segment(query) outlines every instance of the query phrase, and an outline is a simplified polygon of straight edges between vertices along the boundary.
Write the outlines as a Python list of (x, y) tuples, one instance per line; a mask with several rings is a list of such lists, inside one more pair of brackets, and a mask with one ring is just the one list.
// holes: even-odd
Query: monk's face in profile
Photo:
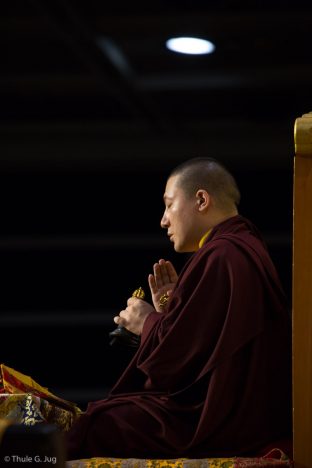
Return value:
[(196, 196), (193, 197), (187, 196), (178, 183), (179, 179), (178, 175), (169, 178), (167, 182), (164, 196), (165, 210), (160, 224), (162, 228), (166, 229), (171, 242), (173, 242), (175, 251), (180, 252), (195, 252), (198, 248), (198, 244), (202, 234), (199, 233), (198, 220), (198, 205)]

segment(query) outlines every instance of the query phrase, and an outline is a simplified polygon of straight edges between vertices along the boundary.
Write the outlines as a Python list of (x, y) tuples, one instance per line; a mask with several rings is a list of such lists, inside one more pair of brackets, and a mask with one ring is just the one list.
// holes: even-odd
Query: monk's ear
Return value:
[(196, 194), (196, 202), (198, 206), (198, 210), (201, 211), (205, 211), (210, 206), (211, 202), (211, 198), (207, 191), (202, 189), (199, 189)]

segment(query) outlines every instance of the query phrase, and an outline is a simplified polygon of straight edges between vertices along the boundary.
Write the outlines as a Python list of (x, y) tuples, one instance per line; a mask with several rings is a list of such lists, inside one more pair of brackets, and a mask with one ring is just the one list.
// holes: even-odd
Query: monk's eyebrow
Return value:
[(174, 198), (169, 196), (165, 194), (164, 194), (163, 199), (166, 200), (171, 200)]

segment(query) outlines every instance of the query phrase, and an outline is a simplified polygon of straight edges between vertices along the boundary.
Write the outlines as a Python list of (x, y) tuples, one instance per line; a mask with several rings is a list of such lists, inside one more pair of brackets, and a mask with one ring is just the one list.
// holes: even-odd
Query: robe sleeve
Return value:
[(146, 319), (143, 326), (143, 329), (141, 337), (141, 345), (143, 344), (151, 331), (157, 322), (161, 319), (162, 315), (161, 313), (155, 312), (151, 312)]

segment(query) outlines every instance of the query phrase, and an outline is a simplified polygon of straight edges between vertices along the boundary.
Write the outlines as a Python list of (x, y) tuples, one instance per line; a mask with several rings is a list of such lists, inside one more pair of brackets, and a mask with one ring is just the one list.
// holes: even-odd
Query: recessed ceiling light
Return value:
[(193, 37), (175, 37), (177, 38), (172, 38), (166, 41), (166, 45), (169, 50), (180, 53), (189, 54), (199, 55), (212, 53), (215, 49), (215, 45), (210, 41)]

